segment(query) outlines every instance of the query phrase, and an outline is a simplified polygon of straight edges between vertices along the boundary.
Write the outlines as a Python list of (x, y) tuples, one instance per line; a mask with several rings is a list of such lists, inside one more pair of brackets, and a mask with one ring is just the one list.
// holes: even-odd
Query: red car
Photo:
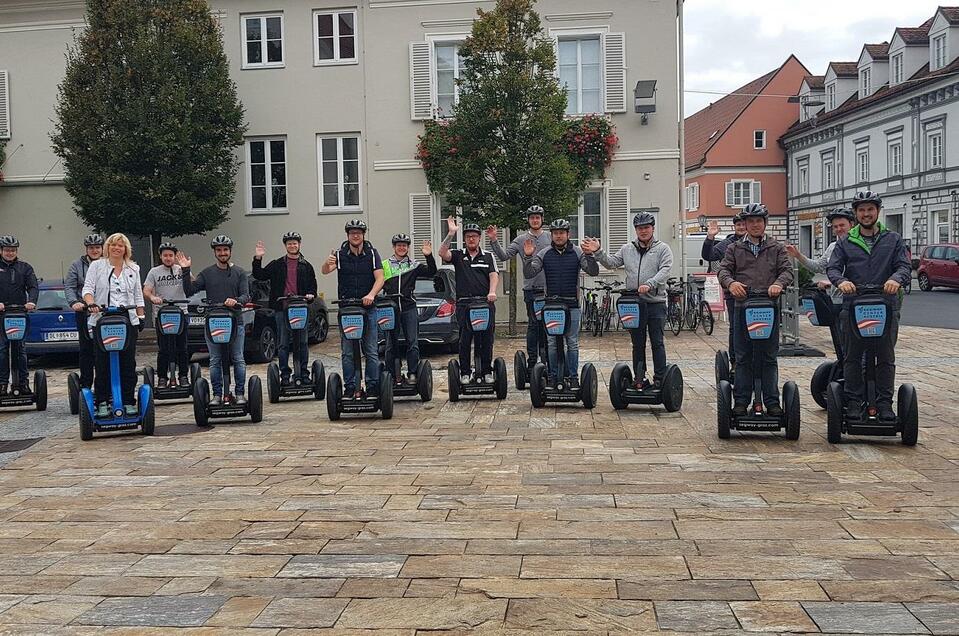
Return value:
[(936, 286), (941, 286), (959, 288), (959, 244), (935, 244), (927, 247), (923, 250), (918, 267), (918, 286), (923, 291), (929, 291)]

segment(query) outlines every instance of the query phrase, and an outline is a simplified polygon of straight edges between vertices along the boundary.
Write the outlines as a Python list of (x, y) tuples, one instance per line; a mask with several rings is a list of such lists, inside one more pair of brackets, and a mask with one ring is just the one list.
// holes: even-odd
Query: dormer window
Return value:
[(836, 108), (836, 86), (833, 82), (833, 84), (829, 84), (826, 88), (826, 96), (827, 110), (832, 110)]
[(871, 94), (871, 68), (863, 68), (860, 74), (860, 88), (861, 90), (860, 99), (867, 97)]
[(899, 53), (891, 57), (891, 84), (897, 85), (903, 82), (903, 53)]
[(937, 70), (946, 66), (947, 55), (946, 38), (946, 33), (933, 38), (933, 59), (932, 70)]

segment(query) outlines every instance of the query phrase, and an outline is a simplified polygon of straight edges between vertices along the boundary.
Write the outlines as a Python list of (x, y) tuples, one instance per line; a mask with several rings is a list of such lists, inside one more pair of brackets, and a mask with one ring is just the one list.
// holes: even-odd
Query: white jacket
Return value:
[[(118, 297), (111, 291), (110, 278), (112, 270), (112, 266), (107, 258), (102, 258), (91, 263), (86, 275), (82, 292), (83, 296), (89, 294), (93, 295), (96, 304), (102, 307), (113, 306), (124, 306), (145, 307), (139, 268), (137, 264), (133, 262), (126, 263), (123, 268), (122, 275), (125, 279), (127, 292)], [(135, 310), (129, 310), (132, 325), (138, 325), (140, 321)], [(91, 314), (89, 320), (91, 326), (96, 323), (99, 314)]]

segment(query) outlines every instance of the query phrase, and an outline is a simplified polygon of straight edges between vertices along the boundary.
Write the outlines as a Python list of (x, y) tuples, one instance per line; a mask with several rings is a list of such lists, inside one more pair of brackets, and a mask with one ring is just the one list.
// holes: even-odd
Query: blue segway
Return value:
[[(391, 419), (393, 415), (393, 385), (392, 374), (386, 369), (380, 376), (378, 395), (365, 394), (348, 396), (344, 395), (344, 381), (339, 373), (333, 372), (328, 375), (326, 390), (326, 400), (328, 416), (331, 421), (339, 420), (343, 414), (369, 414), (379, 411), (383, 419)], [(361, 299), (352, 298), (333, 301), (339, 307), (338, 316), (341, 332), (341, 337), (350, 342), (354, 368), (362, 373), (363, 358), (362, 353), (362, 343), (365, 332), (367, 312), (377, 309), (364, 307)]]
[[(538, 357), (540, 361), (546, 361), (548, 356), (545, 331), (543, 327), (542, 316), (545, 299), (541, 295), (544, 291), (533, 289), (533, 293), (537, 294), (533, 301), (533, 315), (528, 317), (528, 329), (537, 329)], [(531, 370), (526, 350), (516, 350), (514, 357), (514, 380), (517, 390), (526, 390)]]
[(394, 381), (393, 392), (394, 397), (417, 397), (423, 402), (432, 401), (433, 383), (432, 368), (428, 359), (421, 358), (415, 370), (407, 369), (407, 373), (412, 372), (416, 374), (416, 383), (411, 383), (404, 380), (406, 376), (403, 371), (403, 357), (398, 354), (396, 332), (399, 313), (397, 302), (402, 296), (396, 294), (382, 295), (376, 302), (376, 321), (379, 331), (385, 334), (385, 338), (392, 339), (392, 345), (386, 360), (381, 361), (381, 377), (388, 368)]
[(581, 402), (586, 409), (593, 409), (597, 403), (598, 380), (596, 369), (592, 363), (587, 363), (582, 366), (579, 387), (573, 388), (566, 368), (565, 335), (569, 328), (569, 307), (577, 303), (579, 299), (554, 296), (544, 298), (543, 318), (544, 326), (547, 336), (556, 340), (557, 372), (555, 379), (549, 377), (547, 364), (539, 361), (532, 369), (529, 388), (531, 403), (536, 408), (540, 408), (551, 402), (570, 403)]
[(885, 436), (901, 435), (902, 445), (913, 446), (918, 442), (919, 417), (917, 392), (912, 384), (903, 384), (898, 388), (896, 418), (891, 421), (879, 419), (876, 401), (876, 366), (878, 341), (885, 335), (887, 318), (890, 311), (895, 311), (891, 297), (883, 294), (882, 286), (872, 285), (858, 286), (858, 296), (848, 308), (849, 323), (846, 327), (852, 336), (865, 342), (864, 360), (864, 376), (866, 392), (864, 413), (858, 413), (858, 405), (846, 405), (843, 384), (837, 381), (831, 382), (827, 390), (827, 441), (834, 444), (841, 442), (843, 435)]
[(833, 308), (833, 302), (825, 292), (816, 287), (812, 287), (805, 290), (801, 300), (802, 308), (811, 325), (818, 327), (828, 327), (836, 356), (836, 360), (827, 360), (818, 365), (813, 374), (810, 383), (810, 392), (815, 402), (822, 408), (827, 408), (827, 392), (829, 384), (833, 382), (843, 382), (843, 373), (844, 355), (839, 325), (839, 321)]
[[(611, 405), (617, 410), (626, 409), (630, 404), (643, 405), (663, 405), (668, 413), (681, 410), (684, 394), (684, 385), (682, 373), (678, 366), (674, 364), (667, 365), (661, 386), (657, 387), (650, 383), (644, 381), (644, 389), (635, 387), (632, 369), (628, 363), (618, 362), (612, 370), (608, 388)], [(635, 330), (640, 328), (642, 323), (641, 317), (643, 312), (647, 310), (647, 303), (636, 293), (623, 293), (617, 301), (617, 311), (622, 327), (627, 330)]]
[[(9, 346), (8, 351), (11, 375), (10, 391), (0, 395), (0, 408), (34, 406), (37, 411), (45, 411), (47, 406), (47, 381), (45, 371), (37, 370), (34, 374), (34, 383), (32, 391), (26, 391), (21, 388), (26, 378), (20, 378), (16, 363), (20, 358), (24, 344), (24, 339), (29, 331), (29, 316), (25, 307), (18, 305), (6, 305), (4, 311), (0, 312), (4, 329), (4, 334), (0, 336), (7, 339)], [(8, 360), (0, 360), (0, 364), (7, 364)]]
[(155, 427), (155, 408), (152, 387), (144, 383), (136, 390), (137, 402), (137, 413), (131, 416), (125, 415), (120, 376), (120, 354), (132, 345), (134, 340), (130, 337), (134, 328), (130, 321), (129, 313), (134, 307), (119, 306), (103, 308), (99, 319), (93, 329), (94, 341), (99, 350), (109, 354), (111, 395), (109, 416), (103, 418), (97, 417), (96, 413), (94, 392), (88, 388), (81, 388), (79, 420), (81, 440), (88, 441), (92, 439), (95, 432), (109, 432), (139, 428), (143, 435), (153, 436)]
[(196, 381), (201, 376), (201, 369), (199, 363), (191, 363), (189, 371), (189, 383), (185, 385), (178, 384), (176, 380), (178, 371), (176, 359), (176, 339), (183, 334), (187, 327), (187, 318), (180, 306), (185, 306), (190, 301), (165, 300), (157, 311), (156, 318), (156, 331), (159, 345), (167, 349), (169, 361), (167, 371), (169, 383), (166, 387), (158, 387), (156, 383), (156, 372), (154, 368), (148, 365), (144, 367), (143, 372), (144, 383), (152, 387), (155, 401), (192, 399)]
[[(324, 364), (318, 359), (313, 361), (310, 372), (306, 377), (302, 377), (300, 370), (303, 365), (300, 356), (309, 354), (308, 344), (302, 354), (298, 347), (293, 347), (292, 355), (293, 372), (289, 382), (285, 384), (281, 381), (279, 366), (276, 362), (271, 362), (267, 369), (267, 382), (269, 403), (278, 403), (281, 398), (298, 398), (309, 397), (322, 401), (326, 393), (326, 376)], [(307, 306), (310, 302), (303, 296), (291, 295), (278, 298), (284, 305), (283, 311), (291, 332), (301, 332), (307, 328), (309, 311)]]
[[(492, 395), (501, 400), (506, 398), (508, 390), (506, 362), (500, 357), (495, 358), (492, 365), (493, 382), (485, 382), (481, 374), (481, 360), (480, 349), (474, 337), (473, 342), (474, 357), (473, 374), (469, 382), (464, 383), (461, 377), (459, 360), (455, 358), (450, 360), (447, 367), (448, 373), (448, 389), (450, 402), (457, 402), (463, 397), (472, 397)], [(486, 297), (465, 297), (458, 300), (468, 305), (468, 324), (459, 326), (461, 337), (464, 331), (468, 329), (474, 333), (484, 332), (495, 327), (491, 322), (492, 315), (489, 302)]]

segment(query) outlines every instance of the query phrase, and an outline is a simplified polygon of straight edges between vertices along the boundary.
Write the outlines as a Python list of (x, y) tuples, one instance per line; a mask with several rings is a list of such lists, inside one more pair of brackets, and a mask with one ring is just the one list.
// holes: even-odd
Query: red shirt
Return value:
[(287, 257), (286, 262), (287, 271), (286, 280), (284, 288), (284, 296), (292, 296), (297, 295), (297, 271), (299, 260), (300, 259)]

